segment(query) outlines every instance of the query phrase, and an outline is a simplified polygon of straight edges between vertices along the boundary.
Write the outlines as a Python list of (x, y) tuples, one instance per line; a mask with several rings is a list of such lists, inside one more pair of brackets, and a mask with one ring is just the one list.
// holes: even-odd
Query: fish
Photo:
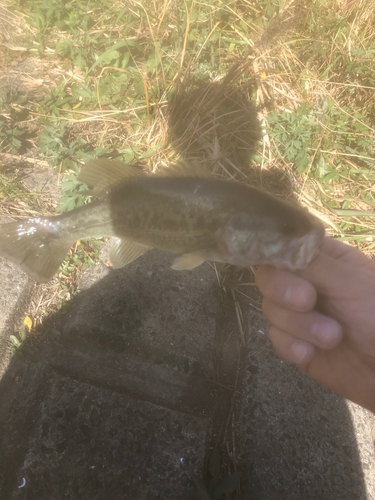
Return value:
[(88, 238), (111, 237), (110, 256), (114, 269), (125, 266), (149, 250), (155, 248), (175, 254), (172, 268), (176, 270), (191, 270), (207, 260), (224, 263), (246, 268), (253, 265), (270, 264), (284, 270), (297, 271), (306, 267), (317, 255), (324, 236), (324, 228), (320, 221), (301, 206), (278, 198), (262, 190), (234, 181), (215, 177), (195, 166), (178, 165), (167, 169), (162, 174), (147, 174), (138, 167), (113, 160), (95, 159), (84, 165), (77, 179), (90, 186), (94, 201), (65, 213), (46, 217), (36, 217), (0, 225), (0, 256), (17, 264), (32, 278), (38, 282), (46, 282), (52, 279), (74, 242)]

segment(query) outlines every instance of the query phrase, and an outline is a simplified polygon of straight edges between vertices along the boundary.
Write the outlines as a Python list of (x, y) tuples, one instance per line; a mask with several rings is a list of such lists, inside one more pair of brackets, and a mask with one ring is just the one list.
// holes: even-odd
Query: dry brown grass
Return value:
[[(337, 17), (346, 18), (350, 26), (349, 35), (339, 33), (335, 26), (322, 33), (321, 39), (310, 39), (310, 34), (300, 30), (297, 41), (302, 46), (298, 53), (302, 55), (309, 51), (309, 56), (305, 62), (298, 58), (291, 42), (294, 37), (281, 37), (276, 45), (265, 53), (261, 54), (256, 62), (259, 71), (264, 71), (265, 78), (260, 81), (258, 92), (258, 99), (261, 104), (272, 92), (275, 105), (278, 109), (293, 112), (301, 102), (313, 106), (321, 107), (322, 103), (332, 100), (338, 110), (350, 118), (355, 114), (347, 110), (360, 107), (364, 115), (370, 118), (366, 123), (368, 134), (352, 134), (360, 139), (363, 135), (375, 137), (374, 118), (368, 113), (374, 113), (375, 86), (365, 85), (359, 81), (348, 81), (344, 71), (329, 75), (329, 79), (324, 77), (324, 73), (334, 62), (338, 50), (346, 52), (350, 60), (352, 48), (365, 48), (363, 39), (367, 46), (375, 41), (375, 2), (359, 0), (355, 2), (336, 1), (331, 7), (337, 9)], [(325, 222), (329, 233), (335, 236), (343, 237), (343, 232), (340, 228), (343, 218), (330, 211), (323, 201), (328, 199), (339, 207), (345, 201), (351, 201), (351, 208), (362, 212), (361, 218), (355, 217), (350, 218), (350, 225), (367, 229), (369, 234), (368, 239), (356, 240), (362, 250), (367, 253), (373, 253), (375, 245), (375, 218), (366, 216), (366, 212), (373, 212), (373, 207), (362, 200), (360, 194), (365, 191), (375, 193), (375, 183), (362, 172), (357, 161), (361, 157), (354, 154), (343, 155), (333, 147), (330, 151), (330, 164), (340, 172), (349, 166), (359, 172), (356, 178), (340, 175), (339, 181), (333, 180), (325, 183), (307, 173), (300, 176), (295, 175), (293, 167), (285, 162), (280, 166), (288, 171), (288, 175), (293, 181), (293, 188), (300, 201)], [(280, 159), (276, 145), (272, 139), (263, 145), (268, 161), (262, 165), (266, 169)], [(325, 60), (315, 49), (323, 44), (327, 47)], [(325, 135), (336, 131), (322, 125)], [(276, 70), (281, 64), (283, 71)], [(267, 123), (267, 114), (264, 118)]]

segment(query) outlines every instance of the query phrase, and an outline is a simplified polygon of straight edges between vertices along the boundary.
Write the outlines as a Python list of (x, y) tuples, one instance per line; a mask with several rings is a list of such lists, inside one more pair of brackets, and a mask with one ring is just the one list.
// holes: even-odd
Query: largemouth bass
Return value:
[(21, 266), (24, 271), (38, 282), (45, 282), (52, 278), (74, 242), (81, 239), (93, 237), (114, 236), (111, 244), (110, 257), (115, 267), (122, 267), (154, 247), (177, 255), (171, 268), (178, 270), (192, 269), (207, 260), (232, 264), (243, 267), (260, 264), (271, 264), (279, 268), (293, 271), (303, 269), (316, 255), (324, 235), (324, 229), (320, 222), (301, 207), (281, 200), (258, 189), (227, 180), (218, 179), (199, 173), (195, 170), (169, 169), (169, 173), (161, 175), (146, 175), (140, 169), (117, 161), (95, 160), (85, 164), (78, 179), (94, 188), (93, 194), (99, 196), (97, 200), (61, 215), (28, 219), (0, 226), (0, 255)]

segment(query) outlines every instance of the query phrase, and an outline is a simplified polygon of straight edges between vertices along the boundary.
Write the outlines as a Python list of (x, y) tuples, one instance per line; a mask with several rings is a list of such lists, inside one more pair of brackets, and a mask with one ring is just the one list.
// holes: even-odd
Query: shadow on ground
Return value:
[[(267, 326), (263, 317), (250, 309), (246, 300), (241, 306), (245, 316), (247, 345), (238, 357), (239, 341), (232, 303), (218, 302), (218, 288), (214, 270), (207, 264), (189, 272), (176, 272), (169, 269), (170, 257), (153, 250), (122, 270), (110, 271), (102, 265), (91, 268), (83, 281), (83, 291), (74, 299), (68, 312), (52, 325), (29, 359), (13, 359), (0, 384), (1, 414), (0, 498), (5, 499), (49, 500), (53, 498), (153, 500), (197, 499), (197, 493), (192, 478), (193, 473), (203, 477), (206, 454), (217, 442), (221, 451), (226, 451), (242, 473), (241, 489), (248, 499), (364, 500), (368, 498), (350, 414), (345, 402), (310, 381), (275, 355), (265, 334)], [(241, 376), (234, 393), (236, 373)]]

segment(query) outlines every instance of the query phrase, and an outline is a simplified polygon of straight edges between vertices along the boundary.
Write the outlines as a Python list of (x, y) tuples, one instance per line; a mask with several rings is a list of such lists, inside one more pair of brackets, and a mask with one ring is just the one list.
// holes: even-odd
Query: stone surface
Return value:
[(375, 469), (374, 442), (373, 436), (374, 432), (375, 418), (373, 414), (352, 402), (346, 400), (346, 404), (350, 414), (353, 428), (353, 432), (357, 446), (362, 471), (367, 491), (367, 499), (370, 500), (375, 499)]
[[(8, 366), (11, 352), (9, 345), (9, 337), (16, 332), (21, 325), (28, 307), (34, 287), (34, 284), (20, 268), (0, 257), (0, 285), (1, 289), (0, 296), (0, 378), (5, 372)], [(11, 218), (0, 217), (0, 224), (4, 223), (11, 222)]]
[(22, 182), (26, 189), (30, 192), (38, 193), (49, 196), (54, 202), (57, 202), (61, 194), (61, 186), (58, 182), (58, 178), (53, 168), (47, 167), (39, 167), (37, 170), (34, 166), (27, 168), (23, 168), (23, 176)]
[(249, 348), (246, 358), (241, 421), (239, 431), (242, 443), (239, 460), (246, 470), (244, 483), (245, 491), (252, 491), (251, 499), (274, 500), (285, 498), (292, 500), (308, 499), (313, 500), (369, 500), (374, 498), (375, 459), (367, 411), (351, 403), (351, 412), (344, 400), (321, 387), (301, 373), (298, 369), (284, 362), (274, 353), (267, 335), (268, 325), (264, 317), (256, 313), (248, 313), (247, 339)]
[(15, 360), (0, 384), (1, 414), (0, 498), (50, 499), (67, 497), (74, 499), (193, 499), (197, 496), (191, 474), (202, 476), (207, 436), (219, 414), (228, 412), (232, 393), (214, 382), (210, 358), (219, 312), (213, 270), (208, 266), (188, 273), (178, 273), (169, 268), (170, 257), (154, 250), (122, 270), (109, 270), (109, 275), (96, 282), (98, 266), (92, 267), (91, 287), (82, 291), (74, 301), (71, 310), (41, 343), (31, 359), (19, 362)]
[(110, 238), (101, 248), (99, 254), (99, 258), (95, 265), (88, 268), (84, 271), (79, 283), (79, 291), (86, 290), (94, 284), (112, 272), (112, 268), (106, 264), (109, 262)]
[[(0, 257), (0, 282), (1, 286), (0, 301), (0, 377), (3, 375), (8, 365), (10, 353), (9, 345), (9, 339), (10, 335), (18, 331), (21, 326), (31, 300), (32, 294), (35, 288), (35, 282), (27, 277), (27, 275), (17, 266)], [(36, 168), (35, 164), (27, 161), (30, 159), (21, 157), (16, 158), (11, 155), (0, 154), (0, 170), (17, 170), (17, 175), (21, 179), (27, 191), (39, 193), (43, 195), (45, 200), (57, 201), (61, 190), (57, 181), (57, 177), (52, 169), (48, 167), (42, 167)], [(8, 217), (0, 217), (0, 224), (4, 224), (15, 220)]]
[[(156, 362), (166, 362), (180, 369), (202, 374), (208, 377), (213, 377), (213, 343), (216, 331), (216, 321), (218, 312), (217, 287), (213, 271), (207, 263), (192, 271), (179, 272), (171, 270), (170, 266), (173, 259), (171, 255), (153, 250), (126, 267), (118, 270), (110, 269), (109, 275), (99, 282), (94, 281), (103, 274), (99, 265), (94, 270), (94, 278), (89, 289), (80, 294), (74, 314), (70, 316), (64, 327), (67, 333), (77, 338), (89, 334), (92, 345), (106, 346), (126, 354), (150, 357)], [(89, 278), (84, 276), (85, 283)]]
[[(35, 282), (29, 278), (19, 267), (11, 263), (0, 257), (0, 282), (1, 286), (0, 299), (0, 377), (3, 375), (8, 365), (10, 355), (9, 342), (10, 335), (18, 331), (21, 326), (31, 300), (35, 287)], [(41, 193), (45, 199), (54, 202), (58, 199), (61, 189), (57, 181), (57, 177), (52, 169), (48, 167), (38, 167), (28, 158), (20, 156), (15, 158), (12, 155), (0, 154), (0, 170), (4, 170), (17, 171), (18, 178), (21, 179), (25, 188), (29, 192)], [(10, 217), (0, 217), (0, 225), (15, 221)]]
[[(43, 366), (34, 365), (27, 375), (27, 384), (42, 387), (43, 394), (31, 395), (25, 383), (20, 392), (30, 406), (25, 415), (25, 403), (15, 399), (13, 405), (13, 416), (21, 426), (27, 416), (27, 433), (24, 441), (20, 442), (17, 428), (13, 425), (13, 434), (8, 434), (3, 442), (2, 455), (6, 457), (8, 474), (3, 484), (2, 498), (48, 500), (55, 498), (120, 500), (126, 498), (134, 500), (153, 499), (194, 499), (194, 491), (190, 480), (181, 467), (182, 463), (191, 470), (199, 473), (204, 455), (206, 428), (206, 420), (138, 400), (112, 390), (101, 388), (59, 375)], [(18, 454), (14, 453), (14, 448), (18, 448)], [(8, 467), (11, 459), (13, 468)]]
[(242, 473), (241, 490), (246, 500), (319, 500), (370, 500), (374, 498), (375, 463), (369, 416), (366, 411), (343, 400), (323, 389), (276, 356), (266, 334), (268, 325), (264, 317), (251, 309), (245, 299), (241, 304), (244, 320), (246, 346), (240, 347), (240, 339), (232, 302), (219, 296), (215, 272), (206, 264), (188, 273), (170, 270), (171, 256), (152, 250), (125, 268), (116, 270), (106, 267), (107, 255), (103, 254), (100, 262), (85, 272), (78, 296), (73, 299), (69, 311), (55, 321), (28, 359), (13, 359), (0, 384), (0, 499), (57, 499), (192, 500), (198, 497), (191, 474), (202, 477), (208, 451), (220, 440), (220, 451), (228, 452)]

